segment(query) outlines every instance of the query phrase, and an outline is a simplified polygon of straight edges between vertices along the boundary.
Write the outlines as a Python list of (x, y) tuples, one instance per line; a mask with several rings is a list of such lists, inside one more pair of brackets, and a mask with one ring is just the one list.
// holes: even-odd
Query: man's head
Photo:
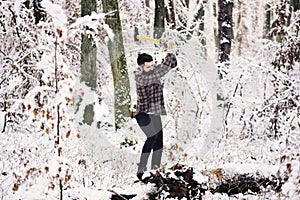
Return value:
[(154, 70), (154, 64), (152, 56), (148, 54), (144, 53), (140, 54), (139, 53), (137, 60), (137, 64), (140, 66), (138, 67), (142, 70), (141, 71), (148, 73), (146, 72), (150, 72)]

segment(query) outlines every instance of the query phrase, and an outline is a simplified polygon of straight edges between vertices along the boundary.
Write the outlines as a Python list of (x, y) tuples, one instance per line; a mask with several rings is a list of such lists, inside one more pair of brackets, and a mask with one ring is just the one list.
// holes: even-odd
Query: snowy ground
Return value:
[[(273, 68), (266, 65), (268, 56), (260, 52), (254, 57), (233, 59), (231, 68), (223, 81), (219, 81), (216, 75), (217, 68), (214, 63), (206, 57), (198, 40), (184, 40), (175, 33), (171, 31), (166, 33), (166, 39), (171, 38), (178, 42), (174, 50), (178, 58), (178, 68), (171, 71), (164, 79), (166, 108), (169, 115), (163, 117), (164, 131), (164, 151), (162, 161), (163, 167), (168, 168), (178, 163), (185, 164), (196, 169), (195, 179), (200, 182), (210, 182), (202, 173), (220, 168), (230, 174), (261, 174), (266, 177), (277, 174), (285, 170), (282, 164), (292, 164), (292, 174), (295, 178), (284, 185), (282, 194), (268, 193), (259, 196), (238, 194), (230, 197), (225, 194), (207, 192), (202, 199), (290, 199), (295, 200), (300, 199), (295, 192), (299, 173), (299, 163), (288, 156), (284, 157), (291, 163), (284, 163), (282, 152), (288, 145), (281, 140), (269, 139), (264, 133), (268, 120), (250, 124), (250, 118), (258, 113), (252, 108), (260, 108), (273, 89), (268, 76), (274, 75)], [(156, 189), (150, 184), (135, 183), (138, 160), (145, 137), (134, 119), (128, 119), (124, 127), (116, 132), (113, 127), (113, 86), (111, 77), (109, 57), (106, 44), (99, 45), (98, 63), (101, 76), (101, 104), (97, 104), (98, 96), (70, 77), (68, 84), (62, 86), (59, 97), (48, 105), (49, 113), (55, 115), (55, 105), (64, 98), (70, 85), (76, 90), (82, 89), (88, 96), (83, 102), (73, 122), (74, 108), (69, 105), (70, 111), (65, 110), (64, 117), (74, 126), (70, 127), (61, 126), (61, 130), (71, 129), (72, 133), (78, 130), (79, 134), (69, 135), (64, 132), (58, 136), (54, 125), (58, 120), (50, 116), (44, 124), (54, 127), (50, 134), (41, 130), (40, 117), (31, 107), (35, 102), (33, 90), (23, 100), (27, 106), (23, 114), (28, 116), (26, 123), (15, 124), (9, 121), (4, 132), (0, 134), (1, 155), (0, 160), (0, 198), (4, 200), (17, 199), (59, 199), (60, 195), (65, 199), (77, 199), (108, 200), (112, 194), (137, 194), (134, 200), (147, 199), (146, 194)], [(151, 53), (159, 63), (166, 53), (159, 46), (146, 42), (134, 42), (133, 30), (124, 31), (124, 40), (131, 85), (131, 96), (134, 97), (135, 88), (132, 73), (136, 66), (135, 60), (138, 52)], [(79, 125), (85, 104), (96, 102), (95, 109), (96, 113), (95, 122), (91, 126)], [(46, 70), (43, 76), (45, 83), (53, 73), (53, 60), (54, 52), (45, 52), (37, 67)], [(56, 21), (56, 28), (65, 28), (66, 17), (58, 18), (64, 11), (48, 4), (49, 9)], [(58, 61), (65, 65), (63, 73), (76, 75), (69, 63), (62, 62), (68, 58), (60, 54)], [(231, 107), (216, 99), (217, 94), (227, 96)], [(0, 111), (0, 128), (4, 127), (5, 112)], [(76, 33), (75, 25), (80, 27), (80, 23), (89, 22), (90, 18), (85, 18), (72, 25)], [(22, 80), (12, 79), (9, 88), (17, 85)], [(34, 89), (43, 91), (46, 99), (49, 87), (39, 88)], [(295, 145), (299, 146), (299, 138), (291, 133)], [(53, 49), (53, 38), (46, 34), (44, 40), (49, 39)], [(140, 30), (141, 34), (152, 35), (150, 30)], [(291, 155), (299, 155), (298, 148), (294, 148)], [(121, 143), (130, 141), (134, 142), (127, 147)], [(14, 103), (19, 113), (20, 101)], [(299, 78), (295, 74), (295, 84), (299, 84)], [(246, 132), (250, 125), (254, 133)], [(104, 15), (94, 15), (98, 19)], [(61, 140), (57, 146), (57, 136)]]

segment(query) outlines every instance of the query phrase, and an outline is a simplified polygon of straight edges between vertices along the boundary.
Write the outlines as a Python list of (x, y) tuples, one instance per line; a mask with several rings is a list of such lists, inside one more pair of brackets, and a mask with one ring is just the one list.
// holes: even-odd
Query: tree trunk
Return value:
[(205, 29), (204, 22), (204, 16), (205, 12), (204, 8), (206, 3), (206, 0), (203, 0), (202, 6), (201, 7), (197, 12), (196, 16), (195, 17), (195, 21), (198, 21), (199, 23), (199, 28), (197, 36), (198, 34), (200, 37), (201, 42), (204, 47), (206, 44), (205, 38), (204, 35), (204, 27)]
[(155, 0), (155, 12), (154, 29), (154, 38), (160, 39), (164, 31), (165, 25), (165, 10), (164, 1), (162, 0)]
[[(182, 14), (179, 14), (178, 17), (178, 21), (176, 30), (179, 32), (183, 32), (182, 31), (186, 32), (187, 24), (186, 16)], [(184, 7), (187, 11), (189, 7), (189, 0), (181, 0), (182, 5), (183, 3), (183, 9)]]
[(291, 18), (294, 12), (300, 9), (300, 0), (290, 0), (290, 13), (287, 20), (287, 25), (290, 25)]
[[(96, 56), (97, 50), (95, 45), (93, 42), (93, 38), (89, 35), (82, 35), (81, 52), (81, 82), (84, 82), (93, 91), (96, 89), (97, 81)], [(92, 11), (96, 11), (96, 8), (97, 4), (96, 0), (82, 0), (81, 3), (81, 16), (90, 15)], [(90, 126), (93, 122), (94, 114), (93, 104), (89, 104), (91, 105), (86, 105), (86, 107), (84, 110), (84, 121), (82, 121)], [(91, 98), (93, 97), (88, 97)]]
[(145, 0), (145, 3), (146, 7), (150, 8), (150, 0)]
[(231, 50), (231, 41), (233, 38), (233, 27), (232, 19), (233, 5), (233, 1), (223, 0), (218, 0), (219, 11), (218, 18), (218, 23), (219, 33), (218, 37), (219, 53), (219, 61), (222, 63), (230, 60), (229, 59), (229, 58)]
[(122, 127), (126, 117), (130, 116), (129, 110), (130, 106), (130, 87), (127, 67), (125, 55), (125, 51), (123, 42), (122, 31), (121, 23), (119, 14), (118, 1), (116, 0), (103, 0), (102, 2), (103, 6), (103, 10), (105, 13), (115, 11), (114, 16), (107, 16), (106, 22), (114, 32), (115, 36), (113, 41), (110, 40), (108, 45), (112, 70), (114, 86), (115, 91), (114, 92), (114, 97), (115, 119), (115, 129), (118, 129)]
[(190, 1), (189, 0), (185, 0), (185, 4), (188, 9), (189, 6)]
[(41, 1), (39, 0), (27, 0), (23, 2), (23, 3), (27, 9), (33, 9), (33, 13), (35, 20), (35, 24), (38, 24), (43, 18), (45, 13), (44, 12), (44, 8), (42, 8), (41, 3)]
[(168, 0), (168, 4), (165, 8), (166, 15), (166, 19), (168, 27), (172, 29), (175, 29), (176, 25), (175, 18), (175, 13), (174, 0)]
[(265, 17), (264, 33), (264, 37), (267, 37), (270, 31), (271, 25), (271, 7), (269, 3), (267, 3), (265, 7), (265, 15), (266, 19)]
[(290, 3), (293, 8), (293, 10), (294, 12), (300, 9), (300, 1), (298, 0), (291, 0), (291, 3)]

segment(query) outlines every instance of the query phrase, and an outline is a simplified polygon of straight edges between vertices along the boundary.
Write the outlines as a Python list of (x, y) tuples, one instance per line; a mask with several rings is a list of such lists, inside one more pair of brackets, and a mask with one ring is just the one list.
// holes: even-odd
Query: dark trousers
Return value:
[(147, 138), (142, 149), (142, 153), (140, 159), (139, 167), (138, 172), (144, 172), (146, 169), (147, 162), (151, 152), (152, 150), (152, 156), (151, 169), (155, 169), (160, 167), (162, 154), (163, 146), (163, 135), (162, 124), (160, 115), (141, 113), (140, 113), (136, 115), (136, 119), (138, 124), (147, 137)]

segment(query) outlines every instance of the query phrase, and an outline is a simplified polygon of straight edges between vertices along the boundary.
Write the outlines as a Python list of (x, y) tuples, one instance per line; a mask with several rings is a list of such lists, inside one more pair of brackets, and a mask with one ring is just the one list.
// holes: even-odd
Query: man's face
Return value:
[(142, 65), (141, 67), (142, 71), (147, 73), (153, 71), (154, 69), (154, 62), (152, 61), (150, 62), (145, 62), (143, 67)]

